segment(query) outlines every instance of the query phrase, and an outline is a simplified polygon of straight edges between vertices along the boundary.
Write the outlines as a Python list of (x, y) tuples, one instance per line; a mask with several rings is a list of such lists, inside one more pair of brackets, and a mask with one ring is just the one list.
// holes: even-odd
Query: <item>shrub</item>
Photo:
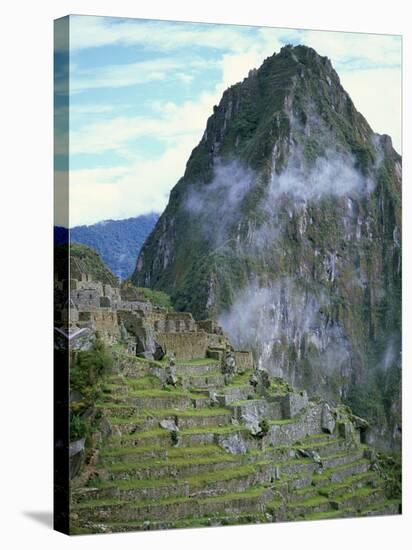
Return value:
[(179, 440), (179, 436), (177, 431), (175, 430), (174, 430), (170, 432), (171, 442), (172, 440), (172, 445), (175, 446), (178, 444)]
[(173, 309), (170, 296), (164, 292), (155, 290), (148, 288), (141, 287), (137, 289), (143, 293), (146, 299), (150, 301), (153, 305), (164, 308), (169, 310)]
[(108, 374), (111, 370), (113, 360), (111, 354), (107, 350), (103, 342), (97, 338), (92, 348), (87, 351), (77, 351), (72, 357), (70, 372), (70, 390), (80, 393), (80, 400), (73, 402), (70, 407), (70, 440), (75, 440), (84, 437), (86, 438), (86, 446), (89, 442), (89, 436), (101, 416), (94, 409), (95, 402), (100, 399), (103, 394), (101, 383), (105, 374)]

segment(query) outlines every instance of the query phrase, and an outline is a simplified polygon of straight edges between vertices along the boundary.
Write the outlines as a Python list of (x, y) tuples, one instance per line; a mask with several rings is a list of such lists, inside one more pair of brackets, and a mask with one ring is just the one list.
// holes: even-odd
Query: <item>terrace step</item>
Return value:
[(228, 386), (221, 389), (217, 394), (218, 402), (223, 406), (231, 405), (236, 402), (246, 400), (250, 397), (254, 398), (256, 394), (253, 386), (249, 384), (247, 384), (240, 386)]
[(192, 396), (186, 393), (171, 392), (164, 390), (158, 390), (154, 391), (148, 390), (144, 390), (140, 392), (129, 393), (125, 401), (138, 410), (169, 409), (175, 408), (178, 409), (184, 409), (192, 406)]
[(197, 409), (210, 407), (211, 403), (210, 397), (209, 396), (205, 396), (202, 394), (198, 394), (200, 395), (194, 396), (191, 399), (193, 407)]
[(316, 521), (326, 519), (332, 519), (353, 517), (355, 514), (355, 510), (348, 508), (349, 509), (331, 510), (324, 511), (318, 512), (311, 512), (304, 515), (298, 518), (307, 521)]
[(183, 386), (189, 388), (193, 389), (197, 389), (208, 390), (206, 389), (221, 387), (225, 382), (225, 378), (223, 374), (219, 371), (220, 372), (210, 372), (206, 374), (188, 376), (183, 382)]
[(347, 442), (342, 438), (331, 435), (327, 435), (329, 436), (323, 436), (316, 438), (306, 438), (292, 445), (292, 448), (295, 450), (303, 449), (317, 452), (323, 460), (331, 455), (337, 454), (341, 451), (345, 451), (347, 447)]
[(149, 521), (174, 521), (191, 518), (196, 518), (218, 514), (224, 514), (234, 516), (244, 513), (264, 513), (265, 503), (272, 497), (272, 491), (263, 487), (255, 487), (249, 491), (199, 499), (190, 497), (180, 497), (161, 500), (153, 503), (140, 502), (126, 503), (116, 500), (101, 501), (97, 500), (86, 500), (73, 506), (73, 512), (84, 521), (96, 521), (125, 522), (136, 521), (140, 522)]
[(383, 500), (380, 502), (371, 504), (371, 505), (359, 511), (361, 516), (371, 516), (392, 515), (396, 515), (401, 513), (401, 501), (396, 499), (392, 499), (390, 500)]
[(105, 469), (109, 478), (113, 480), (148, 479), (157, 479), (167, 477), (174, 479), (182, 479), (193, 476), (230, 467), (237, 467), (242, 465), (242, 459), (236, 455), (231, 455), (227, 454), (222, 455), (199, 457), (181, 458), (161, 460), (154, 459), (146, 461), (119, 461), (105, 464)]
[[(81, 526), (79, 532), (116, 532), (132, 530), (292, 520), (298, 518), (307, 520), (398, 512), (400, 503), (386, 500), (380, 476), (370, 469), (370, 462), (364, 456), (363, 446), (349, 449), (346, 439), (328, 434), (313, 434), (317, 427), (309, 415), (310, 406), (301, 409), (285, 407), (285, 388), (279, 383), (279, 392), (267, 400), (260, 397), (249, 382), (250, 373), (227, 377), (222, 374), (219, 362), (209, 358), (177, 363), (173, 368), (179, 378), (179, 385), (170, 388), (163, 385), (166, 363), (136, 360), (136, 365), (125, 363), (121, 375), (111, 375), (103, 389), (103, 397), (98, 405), (112, 427), (112, 435), (103, 441), (98, 461), (88, 486), (72, 490), (72, 509), (73, 525)], [(269, 429), (266, 437), (251, 436), (242, 416), (255, 413), (267, 419)], [(175, 421), (177, 430), (172, 432), (159, 426), (163, 420)], [(320, 456), (323, 470), (313, 458), (303, 455), (302, 450), (317, 452)], [(294, 418), (283, 418), (283, 414), (294, 414)], [(220, 406), (214, 407), (217, 398)]]
[(190, 407), (185, 410), (181, 409), (154, 409), (144, 412), (137, 416), (119, 417), (108, 417), (109, 422), (113, 429), (123, 434), (131, 434), (140, 431), (145, 431), (160, 427), (159, 424), (162, 420), (173, 420), (179, 429), (184, 429), (201, 427), (224, 426), (229, 424), (231, 419), (231, 414), (229, 410), (218, 408), (198, 408)]
[(158, 479), (101, 481), (95, 482), (93, 486), (80, 490), (73, 494), (73, 501), (79, 503), (85, 500), (98, 500), (117, 499), (123, 502), (145, 501), (149, 500), (156, 501), (172, 497), (185, 496), (195, 498), (203, 498), (228, 494), (243, 492), (260, 484), (270, 482), (270, 465), (261, 465), (255, 468), (249, 465), (245, 465), (234, 468), (231, 464), (225, 468), (214, 471), (209, 470), (204, 473), (189, 477), (181, 481), (168, 477)]
[(109, 533), (117, 533), (141, 530), (176, 529), (195, 527), (205, 527), (227, 525), (254, 524), (266, 523), (270, 520), (264, 513), (251, 513), (239, 514), (233, 516), (223, 513), (209, 516), (169, 521), (167, 520), (153, 521), (109, 522), (101, 523), (103, 522), (96, 523), (88, 522), (87, 527), (74, 529), (74, 534)]
[(331, 499), (342, 496), (368, 485), (372, 485), (377, 482), (378, 479), (375, 473), (369, 470), (365, 473), (350, 476), (340, 483), (334, 483), (318, 487), (318, 493)]
[(210, 375), (221, 374), (220, 363), (212, 361), (208, 362), (202, 362), (198, 364), (194, 363), (179, 363), (173, 366), (173, 368), (177, 376), (186, 378), (190, 376)]
[(358, 451), (350, 452), (346, 451), (335, 455), (330, 455), (322, 458), (322, 462), (324, 470), (332, 469), (338, 466), (341, 466), (361, 460), (363, 457), (363, 449)]
[(344, 481), (350, 476), (367, 472), (370, 468), (370, 462), (364, 458), (356, 461), (347, 463), (328, 470), (324, 470), (321, 474), (315, 474), (313, 480), (314, 485), (319, 487), (333, 483), (340, 483)]
[[(209, 426), (180, 430), (178, 434), (178, 447), (188, 447), (196, 445), (209, 444), (213, 444), (218, 437), (246, 433), (247, 429), (241, 426), (226, 425), (221, 427), (217, 426)], [(163, 445), (171, 447), (173, 444), (171, 437), (170, 432), (158, 427), (148, 431), (137, 431), (128, 435), (113, 437), (106, 444), (107, 448), (126, 446), (151, 446)]]
[[(253, 457), (259, 454), (260, 460), (269, 459), (275, 462), (283, 461), (284, 460), (288, 461), (294, 458), (302, 458), (299, 454), (299, 450), (305, 449), (306, 450), (320, 451), (319, 453), (324, 463), (327, 459), (334, 460), (340, 459), (343, 449), (346, 444), (343, 439), (336, 438), (332, 438), (319, 445), (313, 445), (296, 443), (291, 445), (270, 446), (258, 451), (254, 451), (250, 453), (250, 460), (253, 460)], [(352, 462), (353, 458), (350, 459)]]
[(384, 492), (382, 487), (367, 487), (363, 486), (352, 492), (347, 493), (331, 500), (332, 507), (335, 509), (344, 509), (350, 507), (360, 512), (364, 508), (371, 505), (377, 505), (378, 502), (382, 503), (384, 499)]
[(85, 501), (103, 501), (111, 499), (120, 501), (125, 503), (129, 502), (140, 501), (165, 499), (173, 497), (178, 497), (189, 496), (189, 487), (186, 480), (180, 481), (176, 480), (172, 481), (165, 479), (159, 482), (158, 480), (143, 483), (139, 480), (135, 480), (128, 484), (120, 481), (103, 483), (94, 487), (88, 487), (76, 492), (71, 496), (74, 503), (81, 503)]
[(288, 503), (286, 507), (287, 512), (287, 516), (291, 519), (296, 519), (297, 517), (304, 516), (310, 514), (325, 512), (331, 510), (332, 506), (330, 502), (327, 498), (320, 495), (311, 496), (302, 500), (296, 501), (297, 502)]
[(182, 457), (211, 456), (226, 454), (219, 446), (212, 444), (210, 445), (204, 445), (188, 447), (168, 447), (164, 445), (152, 446), (132, 446), (128, 447), (126, 446), (114, 448), (109, 448), (101, 452), (100, 456), (102, 464), (118, 461), (132, 461), (143, 460), (152, 458), (156, 458), (160, 460), (164, 460)]
[(291, 503), (297, 503), (319, 496), (325, 496), (319, 494), (316, 488), (312, 485), (308, 485), (300, 489), (296, 489), (288, 495), (288, 501)]

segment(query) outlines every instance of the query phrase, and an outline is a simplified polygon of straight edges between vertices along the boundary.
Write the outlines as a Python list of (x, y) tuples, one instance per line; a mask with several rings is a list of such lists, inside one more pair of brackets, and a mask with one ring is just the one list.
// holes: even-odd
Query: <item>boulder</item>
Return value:
[(271, 385), (269, 375), (267, 371), (262, 369), (260, 369), (256, 372), (258, 372), (258, 377), (259, 383), (262, 387), (264, 389), (268, 389)]
[(153, 355), (153, 359), (156, 360), (162, 360), (165, 354), (161, 346), (158, 342), (154, 341), (155, 351), (154, 349)]
[(256, 435), (260, 434), (261, 430), (261, 429), (258, 416), (255, 415), (250, 413), (247, 413), (242, 415), (241, 420), (248, 429), (250, 431), (251, 435)]
[(255, 388), (257, 387), (259, 380), (258, 382), (258, 377), (256, 373), (253, 373), (250, 378), (249, 381), (250, 384)]
[(84, 397), (80, 392), (76, 390), (72, 390), (71, 392), (70, 390), (70, 403), (74, 403), (82, 401), (82, 400)]
[(103, 437), (108, 437), (113, 434), (112, 433), (111, 425), (105, 417), (103, 417), (100, 422), (100, 431)]
[(297, 452), (298, 457), (310, 458), (314, 462), (319, 465), (321, 466), (322, 465), (322, 461), (320, 455), (315, 451), (310, 449), (300, 448)]
[(216, 406), (220, 404), (220, 402), (217, 394), (215, 391), (211, 391), (209, 392), (210, 402), (212, 406)]
[(143, 321), (140, 326), (135, 327), (136, 335), (136, 354), (141, 357), (144, 357), (148, 359), (155, 359), (156, 349), (157, 343), (155, 342), (153, 329), (147, 322)]
[(241, 436), (237, 433), (230, 435), (221, 437), (218, 441), (218, 444), (230, 454), (245, 454), (247, 451), (247, 446), (245, 442)]
[(321, 429), (325, 432), (331, 434), (333, 433), (335, 429), (336, 421), (333, 413), (330, 407), (327, 403), (325, 403), (322, 408), (321, 417)]
[(171, 368), (172, 367), (167, 367), (166, 372), (165, 382), (167, 385), (176, 386), (178, 382), (178, 378), (176, 374), (175, 369)]
[(226, 353), (223, 360), (222, 367), (222, 373), (224, 374), (231, 375), (235, 374), (236, 366), (235, 358), (233, 353), (231, 352), (226, 352)]
[(166, 419), (159, 422), (160, 427), (167, 430), (172, 432), (176, 432), (180, 430), (179, 429), (174, 420)]

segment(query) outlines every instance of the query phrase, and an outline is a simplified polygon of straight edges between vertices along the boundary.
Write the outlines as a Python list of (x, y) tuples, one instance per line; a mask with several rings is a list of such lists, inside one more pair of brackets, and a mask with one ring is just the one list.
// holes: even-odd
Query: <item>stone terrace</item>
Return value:
[(115, 370), (105, 382), (103, 399), (97, 405), (102, 415), (102, 436), (93, 464), (86, 467), (82, 475), (72, 481), (72, 502), (71, 529), (72, 533), (109, 532), (215, 525), (270, 522), (399, 513), (400, 502), (388, 498), (383, 479), (375, 469), (372, 452), (360, 442), (359, 428), (345, 414), (325, 404), (309, 401), (305, 393), (297, 393), (280, 380), (268, 381), (264, 375), (254, 369), (252, 361), (241, 361), (229, 375), (226, 364), (219, 359), (205, 357), (175, 362), (147, 360), (129, 356), (118, 349)]

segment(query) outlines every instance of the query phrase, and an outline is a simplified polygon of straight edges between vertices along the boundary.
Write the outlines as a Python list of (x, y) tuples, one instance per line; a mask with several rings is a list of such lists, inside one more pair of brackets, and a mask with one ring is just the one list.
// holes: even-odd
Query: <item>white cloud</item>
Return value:
[(72, 131), (70, 135), (70, 154), (96, 153), (101, 154), (108, 151), (117, 151), (138, 156), (138, 151), (132, 152), (128, 151), (127, 143), (131, 140), (140, 137), (155, 138), (164, 142), (166, 147), (171, 145), (175, 146), (176, 141), (190, 139), (193, 148), (201, 138), (207, 118), (212, 112), (213, 105), (221, 95), (217, 93), (204, 93), (194, 101), (188, 101), (180, 105), (170, 102), (153, 102), (152, 106), (155, 112), (151, 115), (146, 117), (118, 117), (102, 120), (91, 124), (85, 125), (77, 130)]
[[(103, 154), (108, 151), (121, 152), (125, 159), (125, 165), (114, 169), (73, 170), (71, 182), (72, 223), (89, 223), (109, 217), (119, 218), (153, 210), (160, 210), (165, 206), (168, 192), (182, 175), (191, 150), (198, 144), (214, 105), (218, 104), (224, 89), (246, 77), (250, 69), (259, 67), (264, 59), (280, 49), (286, 41), (303, 43), (314, 48), (322, 55), (327, 55), (339, 73), (343, 85), (375, 131), (391, 135), (396, 148), (400, 151), (400, 69), (400, 37), (313, 31), (300, 31), (266, 28), (255, 29), (254, 34), (246, 27), (175, 23), (155, 21), (122, 20), (94, 17), (73, 17), (71, 28), (71, 47), (76, 51), (108, 45), (135, 46), (164, 54), (146, 61), (81, 69), (73, 65), (72, 91), (77, 92), (100, 88), (128, 86), (154, 80), (173, 79), (189, 83), (207, 67), (214, 66), (221, 68), (221, 77), (212, 90), (180, 105), (172, 101), (152, 102), (147, 116), (100, 118), (93, 122), (93, 104), (88, 113), (88, 123), (71, 131), (71, 154)], [(156, 159), (138, 158), (139, 153), (132, 148), (131, 141), (140, 137), (155, 138), (163, 142), (163, 153)], [(194, 57), (188, 48), (192, 46), (210, 48), (203, 57)], [(111, 113), (96, 106), (95, 115)]]
[(363, 114), (374, 131), (381, 134), (385, 133), (391, 136), (395, 148), (400, 154), (402, 149), (401, 120), (401, 71), (397, 69), (388, 69), (374, 69), (359, 71), (344, 71), (340, 73), (341, 82), (350, 95), (355, 104), (356, 108)]
[(161, 157), (155, 160), (139, 160), (130, 165), (108, 169), (102, 168), (83, 170), (74, 170), (70, 172), (70, 226), (82, 224), (90, 224), (107, 218), (121, 219), (153, 211), (162, 211), (167, 203), (169, 192), (182, 174), (182, 169), (191, 151), (192, 141), (183, 139), (176, 145), (167, 149)]
[(72, 65), (70, 72), (70, 91), (72, 94), (89, 90), (103, 88), (117, 88), (131, 86), (144, 83), (163, 80), (167, 78), (175, 78), (182, 79), (182, 73), (187, 78), (187, 71), (202, 70), (211, 65), (212, 63), (202, 59), (182, 59), (166, 57), (162, 57), (140, 62), (109, 65), (81, 69)]
[(90, 115), (105, 113), (110, 112), (114, 110), (114, 106), (109, 104), (93, 105), (87, 105), (89, 104), (81, 105), (76, 105), (70, 104), (70, 112), (71, 116), (76, 115), (82, 116), (92, 114)]
[[(381, 67), (400, 64), (400, 37), (392, 35), (305, 30), (264, 27), (260, 28), (243, 26), (193, 23), (86, 16), (71, 16), (70, 33), (70, 47), (73, 52), (83, 49), (112, 45), (130, 46), (135, 45), (157, 51), (168, 52), (194, 46), (237, 53), (244, 53), (264, 44), (292, 42), (300, 42), (313, 47), (322, 55), (327, 55), (334, 63), (341, 62), (359, 66), (359, 63)], [(272, 48), (271, 53), (277, 48)]]
[(312, 47), (321, 55), (329, 57), (336, 68), (340, 70), (345, 68), (355, 70), (360, 69), (382, 67), (400, 66), (401, 60), (401, 40), (399, 36), (370, 34), (362, 33), (352, 33), (321, 31), (304, 31), (295, 35), (298, 41)]
[[(165, 21), (130, 19), (122, 19), (106, 17), (82, 16), (71, 16), (70, 25), (70, 48), (72, 52), (87, 48), (93, 48), (111, 45), (120, 45), (124, 46), (139, 45), (146, 49), (167, 52), (187, 47), (200, 47), (241, 52), (254, 46), (256, 39), (250, 31), (250, 27), (230, 25), (218, 25), (202, 23), (188, 23)], [(268, 29), (268, 33), (278, 34), (282, 32), (282, 29)]]

